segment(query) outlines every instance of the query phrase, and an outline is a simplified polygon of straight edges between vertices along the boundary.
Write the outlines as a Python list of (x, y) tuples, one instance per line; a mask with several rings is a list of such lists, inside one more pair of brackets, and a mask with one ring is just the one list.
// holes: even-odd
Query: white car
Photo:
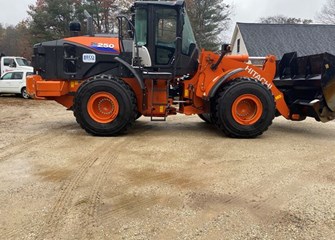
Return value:
[(16, 70), (18, 71), (14, 71), (8, 72), (2, 75), (0, 79), (0, 94), (19, 94), (25, 99), (29, 98), (29, 96), (26, 90), (26, 77), (33, 74), (33, 72), (29, 70)]

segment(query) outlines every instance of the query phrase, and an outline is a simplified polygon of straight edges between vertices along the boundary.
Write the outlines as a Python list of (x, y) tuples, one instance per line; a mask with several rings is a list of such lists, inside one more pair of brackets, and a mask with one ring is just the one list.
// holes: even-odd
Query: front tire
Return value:
[(135, 95), (128, 85), (121, 80), (108, 75), (101, 75), (89, 80), (81, 85), (76, 94), (74, 100), (74, 114), (78, 123), (88, 133), (99, 136), (115, 136), (124, 133), (134, 122), (137, 115), (137, 107)]
[(266, 86), (259, 82), (251, 79), (246, 79), (237, 79), (230, 82), (226, 85), (218, 95), (216, 99), (216, 105), (214, 109), (214, 124), (228, 136), (238, 138), (253, 138), (260, 135), (267, 130), (275, 116), (275, 103), (271, 91)]

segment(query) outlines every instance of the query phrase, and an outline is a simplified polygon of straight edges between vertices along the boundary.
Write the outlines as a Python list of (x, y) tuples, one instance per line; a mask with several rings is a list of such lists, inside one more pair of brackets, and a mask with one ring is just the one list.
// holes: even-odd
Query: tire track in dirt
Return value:
[[(45, 135), (44, 134), (44, 133), (34, 135), (34, 139), (29, 142), (20, 141), (20, 143), (11, 147), (7, 149), (7, 151), (0, 153), (1, 160), (6, 160), (13, 156), (15, 156), (23, 153), (28, 150), (32, 147), (38, 148), (46, 142), (59, 138), (66, 134), (60, 132), (59, 133), (55, 133), (49, 136)], [(2, 238), (7, 239), (14, 239), (18, 236), (22, 236), (23, 233), (29, 232), (29, 229), (36, 229), (40, 228), (39, 223), (28, 223), (26, 224), (20, 224), (20, 228), (16, 228), (11, 231), (3, 233)], [(81, 167), (81, 169), (91, 162), (91, 158), (90, 161), (86, 161)], [(93, 159), (95, 162), (96, 160), (97, 159)], [(2, 157), (4, 156), (5, 158)]]
[(0, 231), (2, 232), (1, 237), (1, 239), (16, 239), (23, 238), (24, 234), (28, 233), (26, 232), (31, 232), (31, 229), (38, 226), (36, 224), (26, 223), (23, 224), (21, 223), (19, 224), (20, 228), (14, 228), (10, 231)]
[(112, 158), (108, 147), (102, 152), (100, 152), (100, 157), (99, 162), (100, 160), (102, 166), (98, 172), (96, 176), (96, 180), (92, 186), (88, 199), (89, 204), (84, 212), (86, 213), (81, 220), (81, 225), (83, 230), (82, 234), (82, 238), (90, 239), (94, 239), (94, 234), (92, 231), (101, 221), (100, 217), (97, 213), (97, 209), (99, 205), (101, 192), (101, 188), (106, 180), (107, 178), (106, 174), (111, 174), (111, 168), (113, 163), (118, 160), (121, 153), (122, 153), (121, 149), (123, 149), (127, 146), (131, 145), (138, 142), (138, 138), (144, 136), (148, 131), (152, 130), (152, 126), (148, 125), (144, 125), (144, 129), (136, 133), (136, 137), (128, 135), (129, 138), (125, 139), (120, 143), (116, 145), (113, 149), (113, 154)]
[[(123, 194), (118, 194), (113, 197), (116, 201), (115, 205), (113, 209), (104, 213), (99, 216), (101, 222), (107, 221), (112, 218), (127, 216), (134, 216), (138, 214), (146, 208), (151, 207), (155, 204), (159, 204), (163, 200), (168, 201), (174, 198), (175, 196), (160, 195), (150, 196), (146, 196), (144, 197), (140, 195), (136, 196), (131, 195), (126, 193), (121, 193)], [(198, 188), (202, 186), (205, 179), (203, 178), (199, 178), (195, 179), (191, 173), (195, 168), (188, 168), (181, 172), (171, 174), (166, 172), (152, 172), (148, 175), (144, 177), (142, 175), (138, 180), (137, 185), (157, 184), (162, 185), (168, 184), (173, 188), (183, 189), (187, 189), (191, 187)], [(123, 189), (128, 189), (133, 185), (131, 180), (135, 180), (138, 176), (136, 173), (134, 179), (130, 179), (130, 182), (119, 187)], [(188, 172), (187, 176), (185, 176), (185, 172)], [(180, 173), (182, 177), (178, 177)], [(191, 176), (193, 177), (186, 177)]]
[[(88, 170), (98, 159), (98, 157), (92, 157), (87, 160), (81, 165), (79, 169), (70, 181), (62, 187), (63, 190), (60, 196), (57, 200), (52, 210), (44, 224), (37, 233), (37, 239), (45, 239), (45, 236), (53, 232), (54, 233), (58, 228), (59, 223), (59, 219), (65, 214), (67, 210), (67, 206), (71, 200), (71, 195), (72, 191), (76, 188)], [(12, 231), (5, 234), (6, 238), (10, 239), (16, 236), (20, 236), (26, 229), (33, 228), (37, 227), (37, 225), (28, 223), (18, 229)], [(51, 237), (54, 239), (54, 235)]]
[[(65, 183), (61, 188), (62, 189), (57, 201), (54, 205), (51, 212), (42, 226), (40, 223), (23, 223), (19, 225), (22, 227), (13, 229), (7, 232), (3, 231), (2, 236), (6, 239), (13, 239), (25, 233), (30, 232), (37, 237), (34, 239), (44, 239), (48, 236), (54, 237), (57, 232), (61, 220), (66, 217), (66, 213), (69, 208), (69, 204), (73, 198), (73, 192), (80, 183), (94, 163), (101, 160), (103, 167), (100, 171), (90, 193), (89, 202), (92, 202), (87, 211), (88, 214), (82, 219), (83, 225), (81, 226), (86, 227), (90, 224), (92, 225), (96, 223), (95, 215), (97, 206), (99, 202), (100, 187), (106, 174), (108, 174), (112, 163), (118, 156), (111, 160), (110, 156), (108, 155), (111, 145), (109, 142), (104, 142), (87, 157), (87, 159), (73, 175), (69, 182)], [(5, 152), (0, 152), (0, 161), (9, 159), (11, 157), (21, 154), (33, 147), (38, 148), (42, 143), (57, 139), (63, 136), (68, 136), (68, 134), (64, 132), (63, 126), (58, 128), (53, 128), (53, 135), (43, 135), (46, 133), (40, 133), (28, 138), (32, 141), (23, 141), (21, 139), (7, 147)], [(135, 138), (129, 134), (127, 137), (132, 137), (132, 140), (117, 138), (105, 138), (108, 139), (113, 139), (114, 141), (112, 146), (118, 146), (113, 149), (119, 149), (136, 141), (138, 135), (142, 136), (146, 132), (151, 130), (152, 126), (144, 124), (144, 131), (140, 129)], [(86, 221), (85, 219), (91, 219)], [(85, 230), (82, 232), (86, 233)], [(53, 171), (54, 173), (57, 169)]]
[[(51, 235), (51, 238), (55, 238), (55, 234), (56, 234), (62, 219), (64, 219), (68, 210), (72, 205), (70, 206), (74, 194), (74, 190), (78, 187), (85, 176), (90, 169), (97, 161), (101, 159), (100, 155), (105, 151), (103, 150), (109, 149), (110, 143), (104, 141), (104, 142), (89, 155), (73, 176), (70, 181), (64, 184), (61, 192), (50, 214), (49, 219), (48, 217), (45, 224), (39, 231), (39, 235), (40, 235), (39, 239), (45, 239), (45, 236)], [(125, 141), (127, 139), (121, 139), (121, 141)]]
[(0, 148), (0, 162), (7, 160), (11, 157), (19, 155), (33, 148), (39, 148), (40, 146), (43, 147), (44, 143), (48, 143), (55, 140), (55, 139), (59, 139), (61, 137), (68, 136), (68, 133), (64, 132), (69, 128), (64, 128), (64, 126), (61, 126), (56, 128), (52, 127), (53, 134), (49, 134), (45, 132), (42, 132), (25, 138), (25, 137), (21, 138), (17, 141), (14, 142), (9, 145), (2, 148)]
[[(76, 188), (85, 175), (89, 169), (98, 159), (98, 157), (90, 157), (81, 165), (72, 179), (66, 185), (62, 187), (63, 190), (60, 196), (56, 202), (49, 217), (46, 221), (46, 223), (43, 227), (41, 231), (40, 239), (45, 239), (44, 236), (50, 233), (54, 234), (58, 227), (61, 218), (66, 214), (68, 205), (72, 199), (71, 195), (73, 190)], [(52, 238), (56, 237), (53, 234)]]
[[(106, 148), (104, 152), (100, 153), (99, 161), (100, 161), (102, 166), (96, 174), (96, 179), (93, 184), (88, 197), (88, 206), (84, 210), (84, 216), (80, 220), (80, 224), (83, 230), (82, 234), (82, 238), (93, 239), (93, 235), (92, 231), (96, 226), (98, 222), (96, 217), (97, 215), (97, 208), (99, 204), (100, 200), (100, 192), (104, 182), (106, 179), (106, 174), (110, 174), (111, 167), (114, 162), (118, 159), (120, 154), (114, 155), (111, 158), (110, 149)], [(129, 141), (124, 140), (124, 141), (117, 145), (117, 147), (112, 149), (115, 152), (117, 152), (122, 148), (129, 144)]]
[[(81, 235), (83, 235), (83, 238), (92, 237), (92, 232), (89, 232), (88, 226), (93, 227), (97, 224), (96, 214), (100, 199), (100, 191), (106, 177), (106, 174), (110, 174), (110, 169), (113, 163), (118, 159), (121, 152), (121, 149), (138, 141), (137, 137), (131, 137), (129, 140), (128, 136), (124, 138), (104, 138), (107, 140), (96, 149), (94, 151), (76, 173), (70, 182), (64, 187), (62, 193), (52, 211), (52, 213), (43, 229), (41, 230), (40, 239), (44, 239), (47, 236), (51, 236), (51, 238), (56, 238), (61, 220), (65, 218), (68, 210), (73, 205), (69, 206), (69, 205), (75, 194), (74, 190), (78, 187), (83, 179), (95, 162), (99, 161), (100, 169), (95, 169), (94, 172), (95, 180), (88, 195), (85, 200), (88, 204), (82, 211), (80, 222), (82, 229)], [(136, 135), (142, 136), (152, 128), (147, 126), (146, 130), (142, 131)], [(109, 139), (117, 140), (111, 144), (108, 140)], [(113, 151), (111, 155), (110, 150), (113, 145)]]

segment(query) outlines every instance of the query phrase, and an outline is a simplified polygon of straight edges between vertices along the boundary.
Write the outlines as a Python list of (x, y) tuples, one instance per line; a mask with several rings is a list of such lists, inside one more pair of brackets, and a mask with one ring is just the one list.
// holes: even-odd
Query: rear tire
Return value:
[(260, 135), (267, 130), (275, 116), (275, 104), (273, 96), (270, 90), (266, 86), (259, 82), (251, 79), (237, 79), (230, 82), (223, 88), (216, 98), (213, 117), (214, 124), (229, 137), (242, 138), (253, 138)]
[(135, 120), (139, 119), (142, 115), (139, 111), (136, 116)]
[(27, 92), (26, 87), (23, 87), (21, 90), (21, 97), (25, 99), (29, 99), (30, 96), (29, 95)]
[(209, 124), (211, 124), (212, 123), (210, 114), (209, 113), (206, 113), (202, 114), (198, 114), (199, 118), (203, 120), (205, 122)]
[(137, 107), (135, 95), (128, 85), (121, 80), (108, 75), (101, 75), (87, 81), (81, 85), (76, 94), (74, 100), (74, 113), (76, 120), (85, 131), (91, 134), (99, 136), (114, 136), (119, 135), (127, 130), (134, 122), (137, 115)]

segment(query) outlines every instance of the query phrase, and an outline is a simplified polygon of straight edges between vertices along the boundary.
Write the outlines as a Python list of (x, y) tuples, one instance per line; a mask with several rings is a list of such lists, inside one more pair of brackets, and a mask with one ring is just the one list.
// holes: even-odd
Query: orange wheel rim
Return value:
[(114, 120), (115, 120), (118, 115), (119, 111), (119, 105), (117, 100), (112, 94), (105, 92), (99, 92), (94, 94), (90, 97), (90, 98), (87, 105), (87, 109), (90, 116), (94, 121), (101, 123), (108, 123)]
[(235, 121), (242, 125), (251, 125), (257, 122), (261, 117), (263, 112), (263, 108), (262, 103), (258, 97), (254, 95), (250, 94), (246, 94), (239, 96), (234, 102), (232, 106), (232, 115)]

